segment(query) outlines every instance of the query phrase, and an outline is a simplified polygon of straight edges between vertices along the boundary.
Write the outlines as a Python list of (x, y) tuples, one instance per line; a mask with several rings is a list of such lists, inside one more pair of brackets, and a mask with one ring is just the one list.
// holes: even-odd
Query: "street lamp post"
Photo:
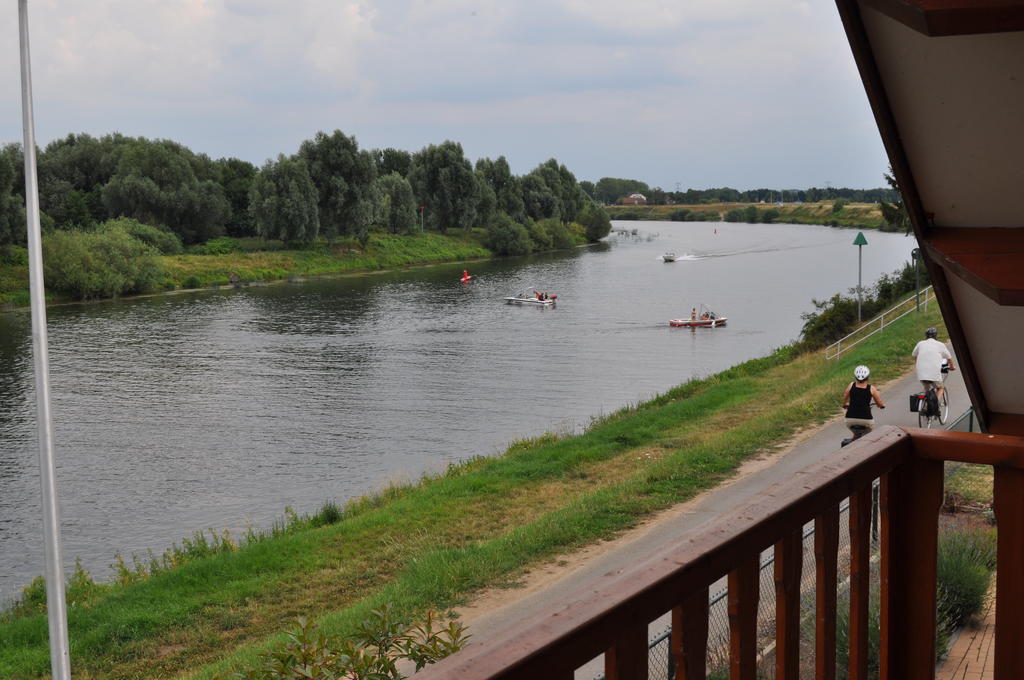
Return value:
[(862, 322), (862, 280), (861, 276), (862, 270), (862, 247), (868, 243), (862, 232), (858, 232), (858, 234), (853, 243), (853, 244), (858, 246), (858, 285), (857, 289), (858, 309), (858, 323)]

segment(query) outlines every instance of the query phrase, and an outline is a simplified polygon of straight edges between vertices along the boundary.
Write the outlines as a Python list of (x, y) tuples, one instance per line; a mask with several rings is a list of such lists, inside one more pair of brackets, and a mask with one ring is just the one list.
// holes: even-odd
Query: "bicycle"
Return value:
[[(926, 428), (930, 428), (934, 420), (943, 425), (947, 422), (949, 410), (949, 387), (943, 383), (944, 388), (941, 399), (938, 396), (937, 390), (934, 385), (925, 392), (925, 396), (919, 408), (918, 413), (919, 427)], [(949, 370), (945, 365), (942, 372), (946, 375)]]

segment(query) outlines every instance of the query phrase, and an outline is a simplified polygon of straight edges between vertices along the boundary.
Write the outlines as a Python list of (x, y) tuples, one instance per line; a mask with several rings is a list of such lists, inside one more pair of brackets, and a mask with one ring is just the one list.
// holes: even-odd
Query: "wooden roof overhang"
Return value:
[(836, 0), (848, 39), (930, 275), (973, 403), (986, 430), (1006, 434), (1024, 434), (1024, 177), (1024, 0)]

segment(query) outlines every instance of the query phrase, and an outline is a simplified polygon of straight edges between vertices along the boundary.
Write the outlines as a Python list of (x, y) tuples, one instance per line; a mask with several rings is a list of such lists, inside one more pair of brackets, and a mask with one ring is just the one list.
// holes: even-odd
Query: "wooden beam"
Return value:
[(937, 227), (930, 230), (922, 244), (930, 258), (998, 304), (1006, 306), (1024, 306), (1024, 267), (1020, 266), (1024, 258), (1024, 228), (950, 227)]
[(816, 624), (815, 647), (815, 680), (835, 680), (836, 676), (837, 597), (838, 591), (837, 564), (839, 529), (839, 509), (837, 505), (815, 519), (814, 545), (816, 574)]
[(914, 459), (882, 477), (880, 499), (882, 515), (880, 587), (881, 595), (880, 680), (933, 680), (935, 667), (937, 542), (938, 538), (937, 520), (943, 494), (943, 461)]
[(869, 664), (869, 628), (870, 582), (872, 488), (856, 492), (850, 499), (848, 524), (851, 548), (850, 563), (850, 609), (848, 638), (849, 642), (849, 663), (848, 676), (849, 680), (867, 680)]
[(706, 680), (707, 667), (707, 645), (709, 622), (709, 604), (708, 591), (706, 587), (697, 592), (681, 605), (672, 609), (672, 627), (671, 650), (675, 664), (675, 680)]
[(864, 0), (864, 4), (875, 9), (924, 35), (933, 37), (983, 34), (1024, 30), (1024, 3), (1019, 0)]
[(787, 535), (775, 544), (773, 566), (776, 597), (776, 648), (775, 652), (776, 680), (799, 680), (800, 668), (800, 657), (801, 583), (803, 556), (803, 531), (801, 526), (797, 526)]
[(758, 554), (753, 553), (741, 561), (736, 568), (728, 573), (728, 612), (730, 635), (730, 680), (756, 680), (757, 674), (756, 662), (758, 649), (757, 626), (760, 574)]
[(1024, 581), (1020, 578), (1024, 567), (1024, 471), (996, 467), (994, 482), (994, 508), (998, 525), (997, 546), (996, 601), (994, 671), (996, 679), (1024, 678), (1024, 645), (1020, 644), (1024, 636)]
[(938, 461), (953, 461), (1024, 469), (1024, 437), (1018, 436), (930, 430), (915, 428), (905, 428), (911, 439), (915, 456)]

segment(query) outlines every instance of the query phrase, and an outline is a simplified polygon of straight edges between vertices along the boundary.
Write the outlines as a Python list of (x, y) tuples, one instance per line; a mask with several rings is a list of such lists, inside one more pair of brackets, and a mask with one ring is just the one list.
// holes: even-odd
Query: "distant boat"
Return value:
[(507, 304), (524, 304), (544, 306), (554, 306), (558, 295), (552, 294), (541, 297), (536, 294), (529, 295), (525, 293), (519, 293), (515, 295), (503, 298)]
[(673, 327), (692, 327), (690, 328), (706, 327), (713, 328), (726, 325), (727, 317), (719, 317), (712, 319), (689, 319), (691, 318), (671, 319), (668, 324)]
[(672, 327), (707, 328), (714, 328), (726, 325), (727, 317), (719, 315), (702, 303), (699, 308), (699, 312), (694, 312), (689, 318), (682, 318), (670, 319), (669, 324)]
[(677, 260), (677, 255), (673, 252), (666, 252), (662, 257), (664, 262), (673, 262)]

